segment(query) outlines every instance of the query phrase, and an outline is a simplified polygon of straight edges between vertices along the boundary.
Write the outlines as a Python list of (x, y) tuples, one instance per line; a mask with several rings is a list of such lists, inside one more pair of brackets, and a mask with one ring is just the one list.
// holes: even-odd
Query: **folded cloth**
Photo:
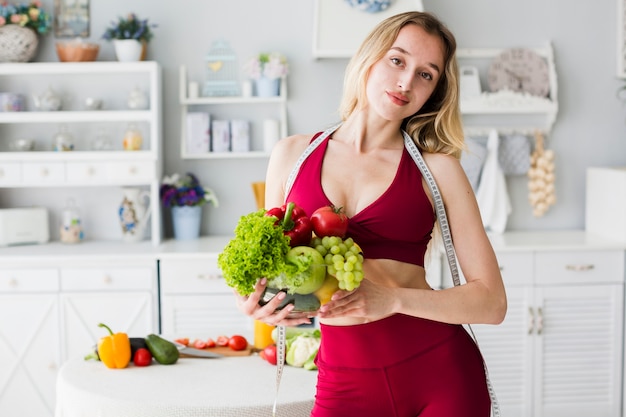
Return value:
[(503, 233), (506, 227), (508, 216), (511, 212), (511, 205), (506, 185), (506, 180), (498, 160), (498, 151), (499, 139), (497, 131), (495, 129), (490, 132), (487, 142), (487, 154), (482, 171), (481, 177), (476, 196), (484, 227), (488, 230), (495, 233)]

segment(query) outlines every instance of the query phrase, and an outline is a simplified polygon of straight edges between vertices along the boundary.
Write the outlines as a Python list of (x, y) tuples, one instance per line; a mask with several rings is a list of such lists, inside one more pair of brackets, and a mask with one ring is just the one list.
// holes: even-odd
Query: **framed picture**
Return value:
[(54, 0), (54, 29), (55, 37), (61, 38), (78, 37), (89, 37), (90, 31), (89, 0)]
[(390, 16), (407, 11), (424, 11), (422, 0), (315, 0), (314, 23), (313, 54), (314, 58), (350, 58), (356, 51), (359, 45), (374, 26), (381, 21)]

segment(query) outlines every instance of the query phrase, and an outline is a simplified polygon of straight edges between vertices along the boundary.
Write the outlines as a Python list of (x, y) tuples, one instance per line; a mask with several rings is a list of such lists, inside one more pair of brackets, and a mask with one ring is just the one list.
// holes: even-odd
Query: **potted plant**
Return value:
[(261, 53), (256, 56), (252, 57), (244, 64), (243, 68), (246, 76), (254, 81), (256, 86), (256, 95), (264, 97), (271, 96), (277, 96), (280, 92), (280, 82), (288, 73), (289, 69), (287, 61), (284, 55), (276, 52), (270, 53)]
[(175, 238), (181, 240), (187, 240), (199, 237), (200, 231), (202, 208), (203, 205), (210, 203), (215, 207), (219, 206), (218, 200), (214, 192), (209, 188), (202, 186), (195, 175), (190, 172), (183, 176), (175, 174), (169, 177), (165, 177), (160, 188), (160, 196), (162, 204), (167, 208), (171, 208), (173, 225)]
[(158, 26), (155, 24), (150, 24), (148, 19), (140, 19), (133, 12), (124, 17), (118, 17), (118, 21), (113, 21), (103, 34), (102, 38), (106, 40), (113, 41), (115, 49), (116, 55), (119, 61), (137, 61), (145, 59), (147, 44), (154, 36), (152, 29)]
[(50, 17), (42, 8), (40, 0), (35, 0), (29, 3), (23, 3), (15, 5), (6, 2), (0, 3), (0, 62), (28, 62), (35, 56), (39, 40), (38, 36), (46, 34), (50, 29)]

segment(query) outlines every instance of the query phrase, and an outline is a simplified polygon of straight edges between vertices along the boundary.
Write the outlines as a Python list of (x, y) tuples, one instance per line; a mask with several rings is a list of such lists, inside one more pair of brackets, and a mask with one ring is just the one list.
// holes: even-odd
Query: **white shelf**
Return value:
[[(529, 48), (544, 58), (548, 66), (550, 87), (548, 97), (538, 97), (510, 91), (484, 92), (478, 97), (462, 100), (460, 104), (461, 112), (464, 117), (464, 129), (468, 135), (482, 135), (495, 128), (502, 133), (514, 133), (531, 134), (538, 131), (548, 134), (551, 130), (558, 112), (558, 99), (557, 78), (552, 45), (548, 43), (545, 47)], [(490, 60), (502, 53), (506, 49), (500, 48), (479, 48), (465, 49), (459, 48), (456, 53), (461, 67), (466, 60)]]
[[(162, 174), (162, 119), (161, 86), (162, 82), (161, 67), (155, 61), (129, 62), (112, 62), (87, 62), (7, 63), (0, 65), (0, 78), (4, 78), (4, 89), (10, 91), (11, 86), (22, 91), (15, 91), (26, 95), (35, 93), (36, 85), (42, 80), (48, 80), (53, 89), (55, 80), (64, 85), (71, 91), (80, 90), (80, 82), (99, 83), (104, 76), (122, 83), (139, 79), (148, 92), (149, 99), (148, 110), (111, 109), (94, 111), (32, 111), (0, 113), (0, 127), (19, 124), (21, 130), (28, 130), (32, 125), (49, 123), (86, 124), (102, 122), (119, 123), (137, 122), (149, 125), (144, 137), (146, 151), (82, 151), (60, 152), (33, 151), (29, 152), (0, 152), (0, 186), (7, 195), (11, 189), (39, 187), (50, 188), (99, 187), (119, 187), (132, 186), (148, 188), (153, 202), (150, 227), (153, 245), (158, 245), (162, 239), (161, 224), (161, 208), (159, 202), (159, 185)], [(120, 97), (127, 93), (123, 87), (112, 91), (112, 96)], [(103, 229), (101, 239), (108, 239), (107, 233)], [(9, 140), (8, 135), (2, 135), (0, 140)]]
[(6, 124), (37, 123), (76, 123), (99, 122), (149, 122), (153, 116), (151, 111), (110, 111), (102, 110), (100, 111), (63, 111), (39, 112), (35, 111), (21, 112), (0, 113), (0, 123)]
[[(269, 152), (262, 151), (253, 148), (250, 152), (223, 152), (191, 153), (187, 152), (186, 136), (186, 119), (189, 111), (189, 107), (216, 106), (216, 107), (237, 105), (268, 106), (276, 106), (278, 111), (278, 118), (280, 125), (280, 134), (282, 138), (288, 136), (287, 117), (287, 86), (285, 78), (281, 80), (280, 91), (280, 95), (276, 97), (245, 97), (241, 96), (217, 97), (204, 97), (190, 98), (187, 94), (187, 88), (188, 82), (186, 66), (180, 66), (179, 89), (179, 100), (181, 107), (181, 159), (246, 159), (265, 158), (269, 157)], [(250, 144), (254, 143), (252, 136)]]
[(109, 161), (145, 161), (156, 160), (158, 157), (155, 151), (93, 151), (49, 152), (44, 151), (16, 152), (0, 152), (0, 161), (56, 161), (60, 162), (73, 161), (96, 161), (100, 160)]

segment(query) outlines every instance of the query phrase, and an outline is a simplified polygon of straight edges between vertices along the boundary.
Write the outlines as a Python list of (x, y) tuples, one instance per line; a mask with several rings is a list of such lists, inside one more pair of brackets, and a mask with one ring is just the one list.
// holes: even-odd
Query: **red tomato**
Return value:
[(207, 347), (207, 346), (206, 342), (199, 339), (195, 339), (192, 344), (193, 347), (197, 349), (203, 349)]
[(216, 342), (212, 338), (208, 338), (206, 341), (206, 346), (207, 348), (211, 348), (216, 346)]
[(174, 340), (176, 341), (174, 342), (181, 344), (185, 346), (188, 346), (189, 344), (189, 338), (179, 338)]
[(319, 237), (332, 236), (337, 236), (343, 239), (347, 233), (348, 225), (348, 218), (342, 208), (337, 208), (333, 206), (325, 206), (316, 210), (311, 216), (311, 221), (315, 235)]
[(277, 362), (277, 348), (275, 344), (271, 344), (264, 348), (261, 352), (261, 357), (271, 364), (276, 366)]
[(229, 337), (228, 339), (228, 337), (224, 335), (221, 335), (217, 337), (216, 341), (216, 345), (221, 347), (228, 346)]
[(229, 338), (228, 342), (228, 346), (233, 350), (238, 351), (245, 350), (248, 345), (248, 343), (244, 336), (238, 335), (234, 335)]
[(135, 353), (133, 359), (135, 366), (147, 366), (151, 364), (152, 360), (152, 356), (149, 350), (145, 348), (139, 348)]

